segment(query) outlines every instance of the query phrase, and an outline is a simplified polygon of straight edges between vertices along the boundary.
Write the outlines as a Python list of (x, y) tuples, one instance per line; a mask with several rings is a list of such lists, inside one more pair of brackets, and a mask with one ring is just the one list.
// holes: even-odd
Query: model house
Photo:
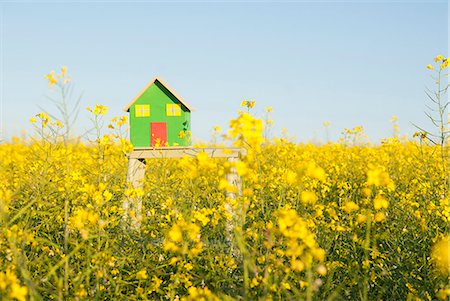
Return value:
[(178, 95), (165, 83), (159, 78), (155, 77), (147, 85), (123, 110), (130, 113), (129, 117), (130, 127), (130, 139), (134, 148), (155, 147), (185, 146), (190, 145), (190, 115), (193, 108)]

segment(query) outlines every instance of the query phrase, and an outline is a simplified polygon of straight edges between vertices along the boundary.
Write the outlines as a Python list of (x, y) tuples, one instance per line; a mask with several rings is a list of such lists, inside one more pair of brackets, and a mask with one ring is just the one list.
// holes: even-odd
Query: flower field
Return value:
[[(450, 298), (449, 235), (450, 209), (448, 195), (447, 148), (429, 145), (423, 136), (414, 141), (392, 137), (374, 145), (362, 142), (362, 127), (346, 130), (340, 142), (319, 145), (294, 143), (284, 138), (267, 139), (264, 134), (271, 121), (257, 119), (248, 112), (241, 112), (231, 123), (227, 138), (236, 146), (248, 149), (246, 155), (234, 162), (209, 157), (203, 153), (193, 158), (148, 160), (143, 188), (133, 188), (126, 182), (127, 154), (131, 149), (124, 136), (127, 118), (114, 118), (109, 125), (110, 134), (98, 134), (89, 143), (67, 138), (64, 124), (42, 113), (33, 118), (38, 135), (28, 140), (17, 139), (0, 145), (0, 299), (5, 300), (433, 300)], [(124, 219), (123, 201), (128, 198), (141, 199), (143, 208), (139, 228), (130, 227)], [(98, 128), (108, 110), (104, 105), (89, 109)], [(234, 170), (243, 182), (240, 190), (226, 178)], [(255, 102), (243, 102), (249, 112)]]
[[(438, 148), (392, 138), (377, 146), (338, 143), (316, 146), (308, 144), (297, 145), (280, 138), (262, 145), (261, 121), (244, 112), (230, 124), (237, 143), (247, 143), (249, 153), (231, 166), (229, 162), (200, 155), (195, 158), (171, 159), (153, 159), (147, 166), (144, 189), (139, 190), (128, 187), (125, 181), (127, 144), (107, 135), (92, 144), (17, 140), (0, 146), (0, 197), (1, 201), (0, 290), (3, 299), (109, 300), (122, 299), (200, 300), (200, 295), (209, 300), (271, 299), (294, 300), (356, 299), (373, 300), (432, 300), (448, 296), (448, 266), (432, 259), (447, 256), (439, 248), (433, 258), (432, 246), (446, 234), (450, 215), (443, 166)], [(142, 197), (144, 212), (139, 231), (125, 226), (122, 221), (122, 202), (125, 197)], [(226, 180), (226, 175), (233, 166), (242, 179), (242, 194)], [(227, 192), (236, 193), (236, 199), (227, 198)]]

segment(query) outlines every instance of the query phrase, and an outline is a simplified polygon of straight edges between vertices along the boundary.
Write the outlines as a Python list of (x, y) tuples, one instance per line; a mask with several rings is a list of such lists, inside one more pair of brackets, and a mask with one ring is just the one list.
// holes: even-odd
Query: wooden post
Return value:
[[(232, 165), (239, 160), (237, 157), (230, 157), (226, 160), (231, 164), (230, 170), (226, 177), (228, 183), (236, 187), (236, 192), (227, 192), (227, 198), (235, 201), (237, 197), (242, 195), (242, 184), (241, 179), (237, 173), (235, 166)], [(236, 217), (236, 213), (233, 208), (229, 202), (225, 203), (225, 208), (232, 219), (226, 222), (226, 239), (231, 249), (231, 253), (232, 253), (234, 257), (238, 257), (240, 253), (236, 247), (234, 241), (233, 243), (233, 238), (234, 224), (238, 222)]]
[[(227, 182), (236, 187), (238, 196), (241, 196), (242, 192), (242, 186), (241, 179), (237, 173), (235, 166), (231, 166), (230, 171), (227, 175)], [(230, 157), (226, 160), (232, 165), (239, 160), (237, 157)], [(236, 194), (232, 192), (227, 192), (227, 197), (228, 197), (232, 199), (236, 199)]]
[[(126, 197), (123, 202), (122, 206), (124, 213), (123, 217), (126, 224), (130, 223), (133, 228), (137, 230), (140, 228), (140, 224), (142, 219), (142, 198), (143, 197), (139, 196), (134, 198), (130, 197)], [(128, 165), (126, 181), (130, 183), (132, 188), (143, 188), (144, 182), (143, 182), (145, 174), (146, 167), (146, 163), (145, 159), (129, 158)]]

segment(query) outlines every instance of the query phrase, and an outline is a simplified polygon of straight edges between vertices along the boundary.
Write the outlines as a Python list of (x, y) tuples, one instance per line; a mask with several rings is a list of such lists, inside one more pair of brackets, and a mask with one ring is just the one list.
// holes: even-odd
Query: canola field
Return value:
[[(44, 112), (32, 118), (37, 130), (36, 136), (26, 140), (16, 138), (0, 145), (0, 299), (5, 300), (447, 300), (450, 296), (449, 275), (449, 235), (450, 209), (448, 195), (448, 148), (428, 144), (425, 135), (419, 135), (415, 141), (392, 137), (374, 145), (362, 141), (362, 128), (347, 130), (340, 141), (321, 145), (296, 144), (284, 138), (266, 139), (265, 132), (272, 122), (255, 118), (249, 111), (255, 102), (247, 101), (242, 104), (248, 109), (231, 122), (227, 137), (234, 146), (246, 148), (247, 153), (235, 162), (209, 157), (203, 153), (193, 158), (148, 160), (143, 188), (133, 188), (126, 182), (127, 156), (132, 149), (124, 136), (127, 118), (113, 118), (108, 126), (112, 133), (99, 135), (88, 142), (69, 139), (63, 122), (53, 120)], [(139, 228), (130, 226), (121, 204), (129, 198), (142, 200), (142, 217), (130, 211), (131, 219), (138, 219)], [(97, 126), (106, 118), (107, 108), (99, 105), (89, 109)], [(227, 181), (227, 174), (234, 171), (239, 175), (242, 183), (240, 189)]]
[[(446, 236), (450, 215), (444, 166), (439, 148), (391, 138), (378, 145), (354, 145), (353, 139), (319, 146), (308, 144), (297, 145), (282, 139), (264, 142), (261, 129), (264, 122), (242, 112), (240, 117), (230, 123), (237, 144), (248, 148), (248, 154), (234, 163), (200, 154), (194, 158), (172, 159), (155, 159), (148, 161), (144, 189), (134, 189), (126, 184), (127, 153), (130, 147), (125, 140), (106, 135), (91, 144), (50, 142), (46, 139), (31, 141), (16, 140), (0, 146), (0, 292), (2, 299), (35, 300), (202, 300), (246, 300), (431, 300), (448, 298), (448, 240)], [(128, 228), (123, 221), (122, 201), (127, 197), (142, 198), (143, 212), (140, 229)], [(241, 194), (225, 178), (233, 167), (242, 179)], [(127, 120), (115, 119), (116, 125)], [(227, 198), (230, 192), (237, 197)]]

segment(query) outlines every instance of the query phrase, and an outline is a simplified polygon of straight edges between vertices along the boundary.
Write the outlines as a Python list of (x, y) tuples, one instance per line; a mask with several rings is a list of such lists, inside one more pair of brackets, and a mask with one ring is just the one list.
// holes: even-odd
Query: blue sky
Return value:
[(425, 86), (434, 87), (426, 67), (438, 53), (448, 57), (448, 1), (373, 1), (223, 2), (95, 2), (83, 1), (64, 3), (56, 1), (39, 3), (10, 1), (0, 3), (1, 21), (1, 137), (6, 139), (24, 132), (33, 133), (28, 119), (42, 109), (55, 112), (54, 106), (47, 96), (55, 96), (48, 88), (43, 75), (64, 65), (72, 77), (76, 96), (82, 93), (81, 112), (75, 128), (80, 132), (90, 127), (85, 107), (98, 103), (109, 106), (109, 118), (123, 113), (122, 108), (155, 76), (160, 76), (197, 110), (192, 114), (192, 132), (197, 139), (208, 140), (213, 126), (219, 125), (226, 130), (230, 119), (234, 118), (243, 99), (256, 99), (255, 114), (262, 116), (264, 106), (272, 106), (275, 125), (272, 133), (277, 136), (284, 127), (297, 142), (321, 141), (325, 139), (324, 121), (330, 122), (330, 138), (337, 139), (343, 129), (362, 125), (373, 142), (392, 134), (390, 120), (393, 115), (398, 115), (401, 133), (411, 135), (416, 130), (411, 123), (430, 126), (424, 113), (426, 101)]

